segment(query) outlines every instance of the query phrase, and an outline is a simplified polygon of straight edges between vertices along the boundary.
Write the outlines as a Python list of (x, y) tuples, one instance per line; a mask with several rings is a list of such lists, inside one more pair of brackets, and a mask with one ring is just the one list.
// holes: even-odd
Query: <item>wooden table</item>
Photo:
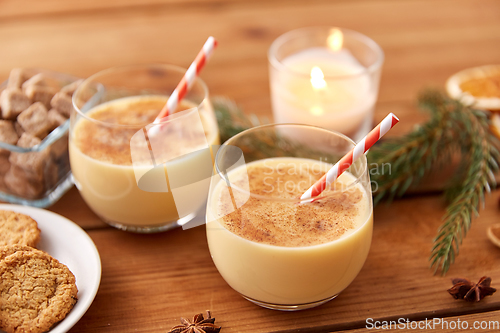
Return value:
[[(431, 86), (442, 88), (447, 77), (463, 68), (499, 62), (500, 56), (500, 2), (492, 0), (431, 0), (425, 1), (365, 0), (343, 1), (317, 0), (259, 0), (255, 1), (217, 0), (99, 0), (74, 1), (2, 0), (0, 6), (0, 78), (5, 79), (12, 67), (41, 67), (85, 77), (110, 66), (138, 63), (167, 62), (187, 67), (208, 35), (216, 35), (221, 45), (202, 75), (213, 95), (225, 95), (235, 100), (246, 112), (264, 116), (271, 116), (266, 52), (271, 43), (278, 35), (295, 28), (314, 25), (335, 25), (353, 29), (368, 35), (381, 45), (386, 55), (375, 118), (377, 122), (389, 112), (396, 112), (402, 121), (390, 135), (401, 135), (426, 118), (414, 106), (419, 89)], [(446, 207), (440, 195), (427, 193), (403, 198), (389, 205), (382, 204), (376, 207), (373, 243), (367, 262), (356, 280), (335, 300), (317, 308), (295, 313), (278, 312), (257, 307), (242, 298), (226, 284), (217, 271), (210, 257), (203, 226), (185, 231), (179, 229), (155, 235), (132, 234), (109, 227), (92, 214), (74, 187), (50, 209), (76, 222), (86, 230), (97, 246), (102, 260), (102, 279), (99, 291), (91, 307), (70, 332), (165, 332), (184, 318), (210, 308), (225, 332), (290, 332), (365, 331), (368, 322), (400, 319), (426, 323), (424, 319), (441, 318), (448, 321), (465, 320), (471, 328), (475, 321), (500, 321), (500, 292), (476, 304), (455, 300), (445, 291), (451, 286), (450, 277), (467, 277), (476, 281), (485, 274), (493, 278), (493, 286), (500, 287), (500, 250), (487, 241), (486, 228), (500, 219), (498, 190), (487, 196), (485, 207), (462, 245), (459, 256), (446, 277), (432, 275), (428, 260), (433, 239)]]

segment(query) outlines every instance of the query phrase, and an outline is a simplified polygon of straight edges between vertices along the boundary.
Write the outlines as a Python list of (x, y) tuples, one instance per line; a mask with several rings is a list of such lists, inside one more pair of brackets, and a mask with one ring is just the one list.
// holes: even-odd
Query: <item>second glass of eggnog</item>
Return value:
[(342, 134), (311, 126), (290, 124), (277, 124), (254, 128), (236, 135), (221, 146), (215, 160), (217, 174), (213, 177), (207, 205), (207, 235), (210, 252), (217, 269), (228, 284), (245, 298), (263, 307), (289, 311), (310, 308), (324, 303), (334, 298), (352, 282), (360, 271), (368, 255), (372, 236), (373, 213), (370, 181), (365, 155), (360, 158), (330, 186), (311, 201), (300, 201), (300, 196), (346, 153), (354, 147), (354, 142)]
[[(170, 65), (138, 65), (112, 68), (93, 75), (82, 83), (73, 96), (74, 111), (71, 115), (69, 147), (71, 167), (76, 186), (89, 207), (107, 223), (122, 229), (135, 232), (159, 232), (186, 223), (193, 218), (206, 201), (210, 176), (214, 165), (210, 155), (210, 147), (219, 143), (218, 129), (206, 85), (198, 78), (175, 112), (157, 124), (151, 125), (185, 73), (184, 69)], [(186, 192), (187, 187), (190, 193), (189, 197), (182, 197), (182, 192)]]

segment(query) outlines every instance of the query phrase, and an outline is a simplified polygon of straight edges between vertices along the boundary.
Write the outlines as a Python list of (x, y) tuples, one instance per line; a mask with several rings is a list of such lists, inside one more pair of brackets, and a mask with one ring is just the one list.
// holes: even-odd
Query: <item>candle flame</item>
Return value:
[(314, 66), (311, 70), (311, 78), (310, 80), (312, 85), (314, 89), (324, 89), (326, 86), (326, 82), (324, 79), (324, 75), (320, 68), (316, 66)]
[(329, 48), (333, 51), (338, 51), (342, 49), (343, 43), (343, 34), (340, 29), (333, 28), (335, 29), (332, 29), (330, 34), (327, 39), (327, 43)]
[(318, 106), (313, 106), (312, 108), (311, 106), (310, 113), (315, 116), (320, 116), (324, 113), (322, 108)]

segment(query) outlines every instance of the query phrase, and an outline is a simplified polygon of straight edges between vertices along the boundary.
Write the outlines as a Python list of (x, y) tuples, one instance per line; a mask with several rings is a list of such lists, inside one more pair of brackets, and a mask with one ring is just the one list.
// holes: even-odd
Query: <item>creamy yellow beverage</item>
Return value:
[[(154, 227), (183, 217), (178, 214), (171, 189), (166, 192), (150, 192), (140, 189), (137, 184), (139, 176), (151, 170), (152, 160), (161, 167), (162, 163), (165, 175), (168, 179), (167, 169), (171, 172), (195, 173), (199, 158), (197, 154), (184, 154), (211, 145), (218, 144), (218, 130), (214, 119), (200, 112), (203, 127), (201, 134), (179, 128), (176, 123), (167, 123), (156, 140), (158, 144), (152, 156), (149, 140), (139, 141), (142, 146), (134, 147), (134, 140), (132, 146), (135, 156), (131, 156), (131, 139), (139, 132), (142, 136), (141, 128), (153, 122), (168, 99), (164, 96), (150, 95), (123, 98), (102, 104), (89, 111), (85, 116), (92, 119), (81, 118), (77, 120), (71, 135), (69, 148), (71, 167), (78, 189), (89, 206), (104, 220), (122, 225)], [(199, 207), (206, 201), (206, 193), (193, 193), (191, 205)], [(192, 103), (184, 101), (179, 106), (179, 111), (195, 107)]]
[(298, 198), (332, 165), (308, 159), (290, 158), (274, 158), (253, 162), (229, 172), (228, 176), (233, 186), (229, 190), (225, 181), (219, 180), (211, 192), (207, 208), (207, 234), (210, 251), (215, 264), (223, 277), (230, 286), (244, 296), (257, 302), (278, 305), (296, 305), (319, 302), (333, 298), (349, 285), (360, 271), (367, 257), (371, 242), (373, 217), (371, 198), (360, 183), (355, 183), (355, 177), (346, 172), (329, 188), (323, 192), (322, 198), (311, 203), (298, 203)]

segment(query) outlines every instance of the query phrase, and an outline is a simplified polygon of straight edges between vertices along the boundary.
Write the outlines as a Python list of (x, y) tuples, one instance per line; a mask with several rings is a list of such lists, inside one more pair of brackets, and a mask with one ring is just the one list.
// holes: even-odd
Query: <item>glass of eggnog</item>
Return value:
[(367, 257), (371, 243), (373, 218), (372, 196), (366, 157), (362, 156), (333, 183), (318, 196), (304, 201), (299, 198), (308, 188), (324, 175), (329, 168), (354, 147), (355, 143), (345, 135), (317, 127), (297, 124), (273, 124), (254, 128), (243, 132), (230, 139), (220, 147), (215, 159), (216, 173), (212, 179), (207, 205), (206, 224), (209, 249), (215, 265), (226, 282), (245, 298), (256, 304), (267, 308), (290, 311), (310, 308), (324, 303), (334, 298), (352, 282), (360, 271)]
[(155, 122), (157, 117), (186, 71), (182, 68), (171, 65), (136, 65), (108, 69), (91, 76), (81, 84), (73, 96), (73, 112), (71, 116), (69, 146), (71, 168), (76, 186), (89, 207), (105, 222), (123, 230), (146, 233), (163, 231), (184, 224), (193, 219), (206, 202), (213, 165), (210, 153), (210, 147), (219, 143), (218, 128), (205, 83), (198, 78), (178, 106), (176, 111), (167, 117)]

